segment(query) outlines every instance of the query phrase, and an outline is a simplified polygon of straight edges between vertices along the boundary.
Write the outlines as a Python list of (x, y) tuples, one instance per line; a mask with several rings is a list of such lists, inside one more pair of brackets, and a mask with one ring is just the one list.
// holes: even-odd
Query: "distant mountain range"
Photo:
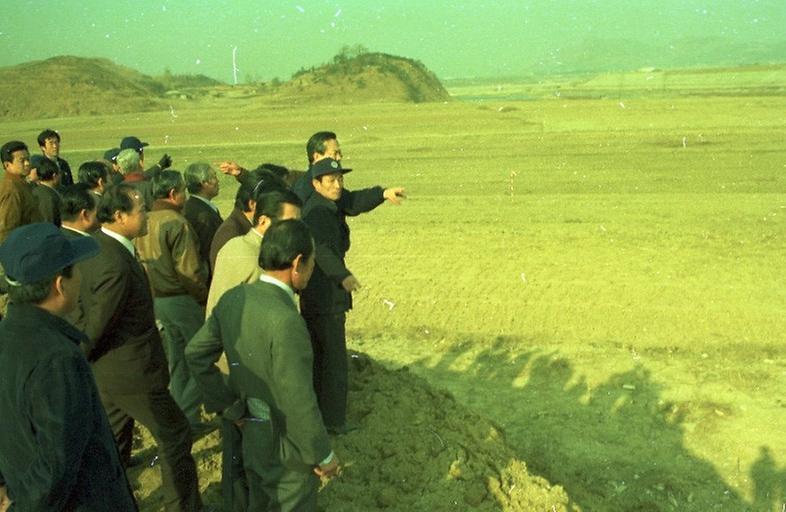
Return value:
[(642, 68), (674, 69), (735, 66), (753, 64), (786, 63), (786, 40), (776, 44), (758, 44), (734, 42), (723, 38), (685, 38), (669, 43), (650, 43), (632, 40), (596, 38), (554, 49), (545, 58), (533, 63), (525, 69), (526, 74), (543, 75), (635, 70)]

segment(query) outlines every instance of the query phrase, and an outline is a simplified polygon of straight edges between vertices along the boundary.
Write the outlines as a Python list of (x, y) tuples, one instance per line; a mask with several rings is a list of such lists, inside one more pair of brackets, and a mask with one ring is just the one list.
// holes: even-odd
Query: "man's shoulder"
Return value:
[(198, 215), (202, 214), (206, 214), (215, 213), (215, 211), (206, 203), (202, 200), (192, 195), (186, 201), (184, 205), (183, 212), (184, 216), (189, 217)]
[(0, 181), (0, 196), (18, 195), (22, 194), (23, 195), (32, 194), (32, 186), (26, 182), (26, 181), (8, 173), (6, 173)]
[(229, 254), (245, 253), (249, 250), (255, 250), (258, 252), (261, 245), (262, 239), (258, 234), (254, 233), (250, 230), (248, 233), (230, 238), (219, 252), (219, 255), (225, 252)]
[(338, 212), (338, 207), (336, 203), (324, 197), (317, 193), (314, 193), (305, 203), (303, 209), (303, 217), (305, 217), (312, 212), (329, 212), (334, 214)]
[[(299, 315), (296, 308), (284, 291), (274, 285), (257, 280), (252, 283), (238, 285), (225, 292), (220, 301), (232, 304), (242, 303), (250, 301), (264, 303), (267, 308), (283, 306), (285, 310), (290, 310)], [(253, 314), (262, 314), (264, 310), (255, 310)]]
[(132, 257), (125, 246), (119, 241), (108, 235), (99, 229), (90, 235), (99, 243), (100, 251), (94, 258), (87, 260), (87, 263), (101, 261), (110, 261), (119, 264), (123, 264)]

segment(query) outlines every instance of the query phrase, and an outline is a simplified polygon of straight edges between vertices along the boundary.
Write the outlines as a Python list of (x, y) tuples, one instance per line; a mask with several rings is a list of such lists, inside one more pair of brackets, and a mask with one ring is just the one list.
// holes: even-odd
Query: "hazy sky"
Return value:
[(188, 0), (61, 0), (57, 2), (5, 0), (0, 30), (0, 67), (65, 54), (108, 58), (148, 74), (158, 75), (167, 67), (174, 73), (201, 73), (231, 83), (233, 79), (232, 50), (237, 47), (238, 78), (287, 78), (297, 69), (327, 62), (344, 45), (362, 44), (371, 50), (419, 59), (442, 78), (517, 74), (559, 48), (593, 38), (623, 38), (661, 43), (688, 37), (721, 37), (761, 44), (781, 42), (786, 38), (786, 0), (499, 0), (495, 1), (391, 0), (218, 0), (210, 1)]

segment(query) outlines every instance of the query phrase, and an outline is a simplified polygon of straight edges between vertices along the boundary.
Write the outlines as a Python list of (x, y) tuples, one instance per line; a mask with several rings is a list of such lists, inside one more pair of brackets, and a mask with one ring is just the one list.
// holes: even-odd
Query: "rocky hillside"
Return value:
[(349, 103), (388, 102), (426, 102), (445, 101), (449, 99), (449, 95), (436, 76), (417, 60), (380, 53), (369, 53), (349, 54), (343, 52), (334, 57), (333, 62), (309, 69), (303, 69), (293, 75), (291, 80), (279, 86), (277, 92), (282, 99), (299, 103), (310, 102), (316, 99), (330, 97), (332, 102)]

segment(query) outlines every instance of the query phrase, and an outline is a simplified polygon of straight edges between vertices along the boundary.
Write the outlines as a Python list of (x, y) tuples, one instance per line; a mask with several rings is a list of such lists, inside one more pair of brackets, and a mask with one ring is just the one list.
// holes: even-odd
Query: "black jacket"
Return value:
[(183, 210), (183, 215), (193, 227), (199, 241), (199, 249), (200, 257), (205, 265), (209, 265), (210, 248), (214, 235), (223, 221), (219, 213), (202, 200), (191, 195), (185, 203)]
[(223, 222), (215, 232), (211, 245), (209, 257), (210, 261), (210, 275), (214, 274), (216, 261), (218, 253), (223, 246), (232, 238), (244, 235), (249, 232), (252, 227), (251, 223), (242, 211), (235, 207), (230, 214)]
[[(61, 179), (60, 185), (64, 187), (69, 186), (74, 184), (72, 172), (67, 161), (57, 156), (56, 163), (60, 171)], [(42, 160), (49, 157), (42, 154), (35, 154), (30, 157), (31, 165), (32, 168), (37, 168)]]
[(96, 511), (101, 510), (134, 511), (136, 506), (119, 459), (116, 446), (89, 366), (78, 346), (85, 336), (65, 321), (36, 306), (12, 304), (5, 319), (0, 324), (0, 461), (0, 485), (6, 485), (14, 511)]
[(341, 282), (352, 273), (345, 266), (345, 256), (350, 247), (350, 231), (345, 219), (347, 215), (355, 215), (372, 210), (384, 202), (382, 186), (367, 189), (350, 192), (345, 190), (337, 203), (328, 199), (315, 192), (309, 197), (303, 208), (303, 219), (310, 229), (316, 245), (316, 266), (306, 289), (301, 292), (301, 310), (304, 316), (345, 312), (352, 308), (351, 294), (342, 287)]

